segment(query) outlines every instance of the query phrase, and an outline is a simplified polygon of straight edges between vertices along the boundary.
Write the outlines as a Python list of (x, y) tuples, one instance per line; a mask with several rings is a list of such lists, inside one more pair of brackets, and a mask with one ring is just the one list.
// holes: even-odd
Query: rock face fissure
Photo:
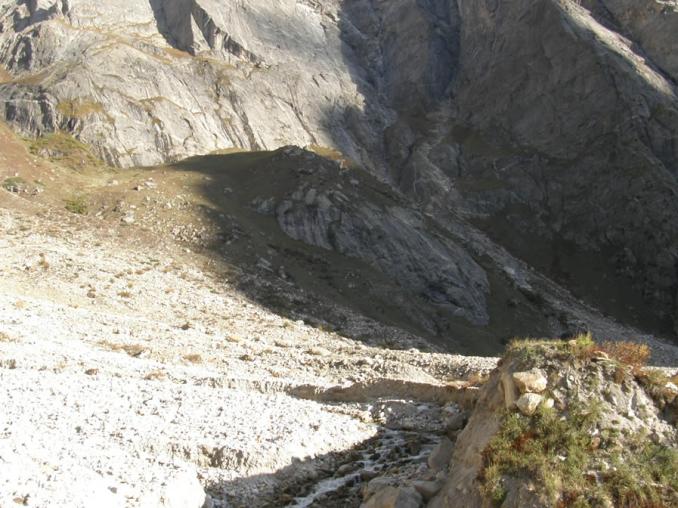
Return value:
[[(606, 313), (656, 334), (674, 334), (678, 288), (678, 205), (674, 197), (678, 191), (678, 100), (675, 88), (678, 77), (678, 3), (674, 0), (520, 0), (516, 2), (439, 0), (328, 0), (222, 1), (210, 0), (130, 2), (114, 0), (104, 6), (91, 0), (0, 1), (0, 62), (13, 77), (0, 85), (0, 115), (21, 132), (37, 136), (64, 129), (92, 147), (97, 155), (116, 166), (151, 165), (220, 149), (271, 149), (287, 145), (332, 147), (397, 188), (449, 230), (458, 229), (459, 216), (471, 222), (508, 251)], [(347, 253), (356, 247), (342, 235), (347, 223), (321, 212), (301, 241)], [(467, 260), (458, 248), (439, 283), (420, 278), (408, 279), (436, 299), (450, 303), (479, 299), (448, 283), (448, 272)], [(487, 322), (489, 312), (479, 304), (468, 318), (477, 325)], [(374, 226), (397, 241), (396, 218)], [(439, 245), (426, 245), (431, 259), (415, 261), (440, 263)], [(293, 210), (280, 217), (283, 229), (296, 220)], [(484, 276), (476, 269), (474, 287), (486, 287)], [(378, 249), (359, 257), (379, 258)], [(406, 249), (423, 248), (419, 241)]]

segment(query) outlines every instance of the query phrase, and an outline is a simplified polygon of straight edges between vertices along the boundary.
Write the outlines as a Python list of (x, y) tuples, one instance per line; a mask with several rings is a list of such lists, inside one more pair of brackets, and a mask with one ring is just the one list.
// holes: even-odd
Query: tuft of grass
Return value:
[(0, 332), (0, 342), (14, 342), (14, 341), (10, 335), (5, 332), (1, 331)]
[(534, 415), (530, 417), (517, 413), (507, 415), (500, 430), (494, 437), (483, 452), (483, 465), (481, 473), (481, 490), (484, 495), (496, 502), (501, 502), (505, 496), (504, 481), (506, 477), (530, 477), (544, 485), (548, 497), (553, 500), (557, 498), (560, 490), (570, 493), (577, 492), (581, 489), (587, 469), (591, 447), (591, 436), (590, 431), (597, 415), (596, 411), (585, 411), (581, 408), (572, 407), (567, 418), (561, 418), (557, 411), (541, 406)]
[(138, 357), (147, 350), (142, 345), (134, 344), (121, 344), (113, 343), (105, 340), (98, 343), (103, 347), (112, 351), (120, 352), (124, 352), (132, 357)]
[(29, 145), (29, 149), (32, 154), (41, 157), (57, 162), (67, 167), (80, 170), (89, 167), (101, 167), (106, 165), (100, 159), (93, 155), (89, 147), (75, 138), (74, 136), (67, 132), (61, 131), (56, 131), (35, 139), (27, 140)]
[(590, 360), (602, 352), (621, 366), (630, 368), (634, 372), (646, 365), (651, 353), (650, 348), (645, 344), (626, 341), (607, 341), (597, 345), (590, 333), (577, 335), (571, 340), (565, 341), (550, 339), (515, 339), (510, 342), (507, 349), (509, 355), (521, 360), (526, 364), (532, 364), (545, 357), (551, 357), (563, 360)]
[(2, 184), (2, 188), (9, 192), (17, 193), (21, 192), (27, 188), (27, 182), (23, 178), (19, 177), (9, 177), (4, 180)]
[(99, 103), (91, 100), (83, 99), (78, 99), (74, 100), (65, 100), (58, 103), (56, 107), (57, 112), (61, 114), (62, 116), (70, 118), (83, 119), (95, 114), (104, 114), (105, 112), (103, 106)]
[(88, 211), (88, 206), (86, 201), (83, 196), (76, 196), (69, 199), (65, 200), (65, 207), (69, 212), (80, 215), (86, 215)]
[[(567, 412), (541, 406), (532, 417), (516, 412), (508, 412), (502, 417), (500, 429), (483, 452), (480, 478), (482, 494), (497, 504), (503, 502), (511, 479), (530, 480), (540, 487), (551, 505), (561, 507), (619, 506), (625, 508), (655, 508), (678, 505), (678, 450), (654, 443), (646, 436), (625, 437), (616, 432), (605, 430), (594, 437), (593, 432), (602, 417), (599, 403), (591, 399), (585, 403), (571, 400)], [(633, 375), (644, 385), (652, 384), (664, 386), (669, 378), (660, 371), (642, 368), (649, 358), (650, 352), (647, 346), (630, 342), (606, 342), (598, 346), (589, 333), (567, 341), (531, 340), (514, 340), (508, 345), (508, 358), (521, 367), (543, 365), (544, 360), (551, 359), (572, 363), (598, 361), (604, 352), (616, 368), (614, 376), (625, 379)]]
[(623, 341), (606, 341), (601, 344), (597, 350), (605, 353), (611, 358), (624, 365), (631, 367), (635, 372), (646, 365), (650, 357), (651, 352), (649, 346), (645, 344)]

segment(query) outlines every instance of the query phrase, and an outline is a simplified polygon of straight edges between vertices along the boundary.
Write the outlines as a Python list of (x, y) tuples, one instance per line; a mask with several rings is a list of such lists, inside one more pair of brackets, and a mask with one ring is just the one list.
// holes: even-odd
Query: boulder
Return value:
[(421, 495), (412, 487), (395, 487), (389, 486), (379, 491), (366, 502), (361, 505), (361, 508), (418, 508), (422, 506), (423, 500)]
[(516, 405), (521, 412), (526, 415), (530, 415), (534, 414), (539, 406), (543, 399), (543, 396), (537, 394), (531, 393), (525, 393), (516, 401)]
[(541, 393), (548, 387), (548, 380), (546, 374), (543, 370), (535, 368), (529, 371), (518, 372), (512, 373), (512, 378), (520, 393), (524, 393), (528, 392), (533, 393)]
[(428, 500), (432, 498), (440, 491), (444, 484), (444, 482), (440, 480), (435, 480), (431, 481), (414, 481), (412, 484), (413, 488), (425, 499), (423, 500)]
[(428, 464), (431, 469), (435, 471), (439, 471), (447, 468), (451, 459), (454, 448), (454, 443), (445, 436), (438, 445), (432, 451), (428, 459)]

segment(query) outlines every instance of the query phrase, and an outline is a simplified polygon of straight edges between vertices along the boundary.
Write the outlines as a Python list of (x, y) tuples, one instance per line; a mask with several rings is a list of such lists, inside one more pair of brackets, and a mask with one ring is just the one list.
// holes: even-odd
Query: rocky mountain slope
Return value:
[[(133, 506), (198, 508), (283, 507), (446, 508), (460, 506), (673, 506), (676, 502), (676, 387), (678, 300), (678, 137), (678, 3), (674, 0), (387, 0), (112, 0), (0, 0), (0, 152), (0, 385), (0, 506)], [(515, 337), (556, 337), (555, 341), (512, 342)]]
[[(96, 156), (115, 166), (149, 165), (224, 149), (270, 150), (286, 145), (331, 147), (403, 193), (445, 229), (469, 237), (485, 231), (497, 246), (486, 243), (477, 253), (457, 251), (459, 264), (504, 249), (606, 314), (654, 334), (673, 335), (676, 294), (676, 129), (678, 124), (675, 57), (678, 8), (674, 1), (553, 0), (502, 2), (324, 0), (228, 1), (92, 2), (88, 0), (3, 1), (0, 5), (0, 63), (3, 67), (0, 110), (12, 127), (32, 137), (62, 130), (91, 146)], [(492, 274), (478, 269), (467, 275), (479, 289), (487, 285)], [(492, 311), (476, 303), (470, 323), (481, 324)], [(562, 326), (559, 333), (573, 333), (572, 326)]]

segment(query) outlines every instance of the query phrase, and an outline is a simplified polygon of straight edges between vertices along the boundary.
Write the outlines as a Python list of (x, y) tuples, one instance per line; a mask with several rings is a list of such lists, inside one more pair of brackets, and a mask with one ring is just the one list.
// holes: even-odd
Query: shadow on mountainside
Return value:
[[(496, 243), (581, 299), (617, 321), (651, 333), (676, 338), (675, 312), (678, 289), (676, 247), (678, 210), (671, 196), (676, 194), (676, 153), (668, 126), (678, 121), (677, 104), (641, 71), (612, 80), (610, 76), (634, 62), (627, 53), (618, 64), (611, 56), (603, 70), (596, 55), (611, 48), (599, 39), (588, 40), (592, 32), (605, 39), (608, 35), (594, 26), (571, 33), (564, 26), (578, 26), (579, 10), (561, 12), (550, 2), (499, 5), (495, 2), (468, 4), (462, 9), (455, 0), (379, 6), (352, 0), (343, 3), (338, 15), (345, 63), (366, 103), (363, 111), (350, 107), (342, 113), (347, 130), (332, 130), (335, 144), (359, 160), (371, 161), (378, 173), (445, 225), (451, 213), (460, 212)], [(641, 122), (623, 95), (628, 87), (658, 113)], [(558, 83), (559, 73), (593, 90), (585, 99), (572, 93), (569, 87)], [(614, 28), (596, 4), (593, 15), (609, 28)], [(518, 58), (530, 62), (529, 68), (504, 67)], [(549, 56), (540, 41), (548, 39), (550, 46), (563, 48)], [(637, 42), (629, 41), (629, 48), (642, 57), (645, 53)], [(396, 113), (388, 123), (379, 120), (385, 109)], [(382, 130), (369, 137), (365, 125)], [(335, 123), (336, 111), (328, 112), (328, 124)], [(655, 70), (659, 68), (646, 58), (643, 65)], [(576, 51), (577, 65), (571, 65), (572, 50)], [(356, 146), (369, 147), (365, 155)]]
[[(362, 221), (365, 205), (379, 209), (410, 206), (404, 199), (362, 170), (341, 170), (338, 164), (300, 149), (281, 149), (274, 152), (241, 153), (190, 158), (166, 167), (177, 175), (192, 174), (196, 193), (204, 202), (200, 211), (214, 232), (200, 247), (243, 272), (237, 279), (237, 288), (249, 298), (290, 319), (303, 319), (311, 325), (337, 331), (343, 335), (390, 347), (426, 346), (422, 339), (447, 351), (463, 354), (493, 356), (502, 351), (506, 341), (515, 336), (542, 336), (548, 334), (549, 327), (542, 301), (516, 287), (488, 260), (482, 258), (475, 260), (485, 272), (491, 289), (484, 304), (490, 316), (489, 323), (479, 325), (462, 316), (444, 300), (438, 300), (438, 288), (410, 286), (411, 276), (419, 277), (416, 267), (402, 266), (398, 276), (386, 273), (378, 261), (358, 257), (375, 233), (357, 229), (355, 233), (356, 251), (341, 252), (292, 238), (281, 227), (276, 210), (294, 195), (302, 203), (308, 193), (336, 192), (343, 188), (352, 201), (346, 213)], [(326, 233), (332, 242), (332, 228), (325, 231), (310, 212), (304, 228), (316, 234), (320, 245)], [(436, 224), (424, 221), (424, 235), (453, 242)], [(415, 340), (403, 343), (398, 339), (406, 337)], [(417, 252), (405, 252), (405, 260)], [(420, 234), (415, 226), (412, 234)]]

